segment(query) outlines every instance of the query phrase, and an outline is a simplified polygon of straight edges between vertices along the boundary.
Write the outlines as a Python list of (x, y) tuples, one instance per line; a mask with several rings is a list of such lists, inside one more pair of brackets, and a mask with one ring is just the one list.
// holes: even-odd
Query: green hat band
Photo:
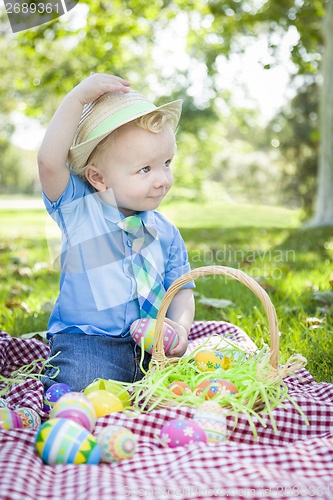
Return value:
[(130, 105), (123, 109), (113, 114), (101, 123), (98, 126), (89, 136), (86, 140), (89, 140), (111, 130), (115, 129), (119, 125), (125, 121), (129, 118), (134, 118), (141, 113), (145, 113), (154, 111), (157, 107), (155, 105), (149, 102), (141, 102)]

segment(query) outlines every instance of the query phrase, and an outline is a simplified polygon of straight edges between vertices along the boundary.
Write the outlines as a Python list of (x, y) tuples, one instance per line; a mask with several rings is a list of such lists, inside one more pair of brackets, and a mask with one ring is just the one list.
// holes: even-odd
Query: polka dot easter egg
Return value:
[(36, 435), (35, 444), (35, 448), (38, 454), (45, 463), (50, 465), (59, 464), (98, 464), (101, 457), (101, 450), (92, 434), (91, 434), (79, 424), (69, 419), (55, 418), (47, 421), (43, 424)]
[(193, 418), (194, 422), (201, 427), (204, 431), (206, 435), (208, 443), (220, 443), (226, 440), (227, 432), (227, 423), (225, 414), (223, 408), (217, 403), (213, 401), (206, 401), (199, 406)]
[(44, 395), (44, 404), (43, 409), (45, 412), (49, 412), (57, 401), (59, 400), (61, 396), (68, 392), (71, 392), (72, 390), (67, 384), (61, 383), (56, 383), (49, 387), (46, 391)]
[(8, 408), (0, 408), (0, 430), (2, 429), (6, 430), (11, 429), (19, 429), (23, 428), (22, 420), (18, 414), (12, 410)]
[[(156, 320), (149, 318), (142, 318), (144, 319), (139, 319), (133, 322), (130, 329), (130, 333), (134, 341), (139, 345), (141, 345), (141, 340), (143, 337), (143, 342), (144, 350), (151, 354), (153, 350), (154, 334), (155, 332)], [(163, 334), (163, 341), (164, 351), (166, 355), (175, 347), (178, 341), (178, 335), (172, 327), (166, 323), (164, 323), (162, 332)]]
[(127, 459), (133, 456), (137, 447), (137, 440), (133, 433), (127, 428), (111, 425), (103, 429), (97, 437), (97, 441), (101, 449), (101, 461), (109, 463), (119, 462), (125, 459)]
[(232, 364), (230, 358), (226, 356), (220, 352), (215, 350), (202, 350), (197, 352), (194, 356), (195, 364), (200, 371), (205, 372), (209, 371), (213, 371), (220, 368), (226, 369), (230, 368)]
[(193, 420), (184, 420), (176, 419), (170, 421), (162, 427), (160, 434), (160, 441), (166, 446), (173, 448), (181, 446), (185, 446), (193, 443), (202, 442), (206, 443), (207, 441), (206, 435), (203, 429), (196, 424)]
[(23, 407), (21, 408), (16, 408), (15, 411), (20, 417), (23, 425), (23, 428), (29, 428), (36, 429), (40, 427), (41, 423), (41, 419), (37, 412), (34, 410), (30, 408)]
[(234, 384), (227, 380), (223, 379), (211, 379), (200, 383), (195, 389), (195, 394), (199, 396), (204, 395), (206, 399), (211, 399), (217, 395), (224, 392), (232, 394), (238, 393), (238, 390)]

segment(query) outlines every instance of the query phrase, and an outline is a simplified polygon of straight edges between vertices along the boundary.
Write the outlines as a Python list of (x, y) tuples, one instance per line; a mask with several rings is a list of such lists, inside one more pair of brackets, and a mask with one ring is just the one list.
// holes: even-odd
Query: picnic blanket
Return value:
[[(127, 498), (170, 499), (243, 498), (308, 498), (333, 499), (333, 384), (317, 383), (306, 369), (301, 369), (296, 375), (285, 379), (290, 395), (307, 417), (309, 425), (289, 401), (272, 410), (279, 432), (275, 435), (268, 415), (264, 419), (266, 427), (255, 421), (258, 434), (256, 442), (245, 414), (240, 414), (235, 430), (232, 421), (228, 419), (229, 440), (221, 444), (209, 444), (199, 443), (173, 449), (163, 448), (155, 437), (166, 422), (176, 418), (193, 418), (195, 408), (163, 409), (144, 414), (137, 412), (131, 418), (120, 412), (98, 418), (94, 432), (95, 436), (106, 426), (112, 424), (126, 427), (134, 433), (138, 441), (137, 451), (132, 458), (116, 464), (82, 465), (45, 465), (34, 450), (35, 429), (0, 430), (0, 500), (20, 500), (59, 499), (66, 500), (107, 499), (122, 500)], [(6, 377), (19, 367), (49, 356), (49, 347), (35, 339), (25, 340), (0, 332), (0, 373)], [(227, 322), (194, 322), (189, 336), (191, 350), (213, 333), (223, 336), (227, 334), (252, 352), (256, 347), (243, 331)], [(13, 385), (5, 399), (12, 409), (24, 406), (36, 410), (43, 420), (48, 416), (43, 412), (43, 388), (41, 382), (29, 379), (22, 384)], [(36, 370), (40, 369), (42, 361), (37, 361)]]

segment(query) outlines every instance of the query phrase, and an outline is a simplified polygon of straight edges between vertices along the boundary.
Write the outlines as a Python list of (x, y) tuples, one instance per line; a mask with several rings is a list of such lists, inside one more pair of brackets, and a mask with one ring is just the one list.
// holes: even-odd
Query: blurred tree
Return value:
[[(254, 37), (263, 32), (267, 33), (273, 63), (267, 63), (263, 66), (268, 69), (274, 64), (274, 57), (280, 40), (279, 33), (296, 28), (299, 35), (298, 41), (294, 46), (290, 57), (298, 68), (294, 78), (295, 85), (299, 87), (299, 81), (308, 86), (315, 82), (320, 85), (320, 131), (319, 164), (317, 178), (315, 213), (308, 226), (333, 225), (333, 97), (332, 93), (333, 83), (333, 0), (249, 0), (242, 2), (238, 0), (209, 0), (196, 3), (201, 15), (200, 22), (197, 15), (192, 15), (193, 20), (189, 37), (193, 58), (199, 48), (198, 58), (207, 66), (209, 74), (216, 74), (218, 56), (223, 52), (243, 51), (249, 37)], [(322, 53), (324, 53), (322, 72), (318, 73)], [(184, 0), (178, 0), (185, 7), (194, 3)], [(299, 167), (302, 172), (307, 164), (303, 161)], [(239, 35), (243, 35), (245, 43), (240, 43)], [(309, 162), (310, 169), (314, 167), (313, 163)], [(311, 175), (307, 175), (310, 183)], [(307, 194), (312, 192), (310, 187)], [(311, 141), (305, 147), (311, 145)]]
[[(216, 78), (218, 71), (218, 58), (223, 55), (228, 57), (231, 53), (244, 51), (250, 37), (256, 38), (261, 33), (268, 35), (268, 46), (272, 55), (271, 62), (263, 61), (263, 66), (269, 69), (274, 63), (274, 57), (283, 33), (290, 29), (297, 30), (299, 38), (291, 53), (291, 58), (298, 68), (295, 82), (299, 87), (299, 75), (308, 84), (318, 80), (319, 66), (323, 44), (322, 20), (328, 5), (327, 20), (331, 11), (332, 0), (159, 0), (155, 2), (144, 2), (140, 0), (89, 0), (89, 15), (84, 13), (85, 3), (80, 3), (74, 10), (70, 21), (64, 23), (61, 18), (32, 30), (26, 31), (10, 41), (13, 45), (4, 52), (7, 66), (16, 58), (13, 65), (21, 70), (12, 72), (15, 80), (8, 82), (13, 96), (24, 101), (25, 113), (38, 117), (45, 123), (49, 121), (61, 97), (92, 70), (117, 74), (128, 78), (137, 90), (152, 88), (152, 98), (164, 88), (168, 98), (184, 98), (183, 130), (188, 134), (199, 136), (207, 122), (213, 123), (218, 118), (218, 111), (214, 106), (214, 100), (218, 93)], [(153, 51), (159, 33), (167, 28), (170, 22), (180, 16), (186, 16), (187, 42), (188, 57), (200, 70), (199, 78), (203, 92), (199, 99), (194, 96), (191, 64), (175, 72), (161, 61), (162, 70), (158, 73), (151, 86), (152, 75), (156, 73)], [(328, 152), (325, 130), (330, 131), (328, 121), (323, 115), (321, 138), (321, 173), (318, 178), (317, 215), (316, 224), (333, 223), (333, 182), (329, 181), (333, 171), (333, 152)], [(322, 114), (333, 108), (329, 103), (329, 75), (333, 75), (328, 63), (324, 81)], [(326, 28), (326, 46), (333, 35), (333, 29)], [(165, 100), (165, 95), (160, 96), (161, 101)]]
[(313, 214), (313, 203), (316, 193), (316, 180), (318, 167), (319, 145), (319, 118), (318, 114), (319, 98), (319, 90), (317, 82), (309, 85), (305, 84), (299, 89), (297, 94), (290, 102), (271, 122), (267, 128), (271, 143), (276, 142), (285, 160), (282, 167), (282, 176), (283, 190), (295, 206), (302, 205), (306, 219)]

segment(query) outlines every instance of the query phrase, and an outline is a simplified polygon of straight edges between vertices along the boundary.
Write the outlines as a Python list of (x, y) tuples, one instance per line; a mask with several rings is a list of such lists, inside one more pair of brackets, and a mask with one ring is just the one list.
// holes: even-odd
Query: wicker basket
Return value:
[[(267, 352), (268, 362), (266, 357), (265, 369), (263, 373), (258, 366), (258, 377), (265, 377), (265, 381), (273, 385), (281, 384), (281, 380), (289, 374), (305, 366), (307, 360), (300, 355), (296, 355), (289, 359), (285, 365), (279, 367), (279, 332), (276, 311), (266, 291), (252, 278), (244, 272), (233, 268), (222, 266), (207, 266), (194, 269), (178, 278), (168, 289), (162, 301), (157, 317), (155, 331), (152, 357), (147, 376), (148, 377), (157, 370), (160, 372), (167, 367), (179, 363), (180, 358), (165, 357), (163, 347), (162, 326), (169, 306), (174, 296), (181, 287), (191, 281), (199, 277), (209, 275), (220, 275), (235, 279), (246, 285), (260, 300), (265, 310), (268, 321), (270, 337), (270, 347)], [(169, 399), (153, 405), (155, 409), (165, 407), (173, 406), (173, 400)], [(148, 400), (142, 399), (141, 403), (146, 403), (150, 405), (154, 402), (155, 396), (150, 394)], [(255, 410), (259, 411), (265, 406), (260, 398), (255, 406)]]

